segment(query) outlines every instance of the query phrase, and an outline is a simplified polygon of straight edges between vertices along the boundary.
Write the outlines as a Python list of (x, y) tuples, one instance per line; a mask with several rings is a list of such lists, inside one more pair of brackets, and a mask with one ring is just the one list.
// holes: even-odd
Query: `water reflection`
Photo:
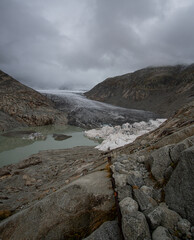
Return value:
[[(26, 158), (35, 153), (37, 153), (42, 150), (55, 149), (62, 149), (69, 148), (77, 146), (93, 146), (97, 145), (97, 142), (87, 139), (89, 138), (84, 137), (82, 129), (77, 127), (69, 126), (43, 126), (41, 127), (31, 127), (27, 128), (17, 129), (17, 131), (13, 131), (2, 135), (0, 135), (0, 167), (11, 163), (15, 163), (20, 161)], [(39, 140), (28, 139), (29, 133), (40, 133), (43, 137), (37, 139)], [(56, 140), (54, 136), (62, 134), (68, 137), (61, 137), (62, 140)]]

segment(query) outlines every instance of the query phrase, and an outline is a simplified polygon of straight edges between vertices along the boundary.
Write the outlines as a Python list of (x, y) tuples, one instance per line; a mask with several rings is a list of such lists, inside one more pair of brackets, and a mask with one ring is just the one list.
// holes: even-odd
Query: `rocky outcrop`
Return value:
[(194, 180), (194, 137), (193, 140), (193, 146), (185, 150), (180, 154), (178, 164), (174, 171), (173, 172), (165, 188), (165, 200), (169, 207), (177, 212), (182, 216), (187, 219), (194, 225), (194, 211), (193, 213), (194, 205), (193, 197), (194, 195), (194, 184), (193, 186)]
[(61, 123), (66, 124), (67, 120), (64, 113), (60, 112), (61, 111), (56, 110), (54, 104), (48, 99), (44, 96), (32, 89), (20, 83), (8, 75), (1, 71), (0, 72), (0, 132), (11, 128), (12, 127), (24, 126), (41, 125), (45, 125), (57, 123)]
[[(104, 222), (115, 219), (115, 202), (111, 182), (106, 169), (107, 159), (105, 155), (96, 150), (91, 147), (78, 147), (70, 150), (56, 150), (44, 151), (29, 158), (15, 165), (11, 165), (1, 168), (0, 176), (1, 192), (1, 205), (0, 217), (5, 219), (0, 224), (0, 239), (82, 239), (91, 233)], [(118, 234), (119, 235), (118, 226), (117, 228)]]
[(111, 167), (115, 184), (115, 189), (118, 199), (122, 216), (122, 229), (125, 240), (138, 239), (192, 239), (193, 235), (192, 231), (194, 223), (193, 213), (194, 191), (193, 185), (194, 179), (194, 121), (194, 101), (177, 112), (175, 115), (165, 122), (157, 129), (136, 139), (133, 143), (118, 149), (112, 151), (109, 157), (112, 163)]
[(188, 103), (194, 99), (194, 64), (187, 66), (180, 65), (176, 66), (158, 67), (151, 67), (139, 70), (135, 72), (126, 74), (125, 75), (109, 78), (95, 86), (95, 87), (85, 94), (89, 98), (91, 99), (108, 103), (118, 106), (129, 108), (138, 109), (155, 112), (161, 116), (166, 117), (172, 116), (175, 110), (176, 110)]
[(115, 221), (108, 221), (104, 223), (95, 231), (89, 236), (83, 240), (123, 240), (120, 230), (119, 225), (118, 227), (118, 223), (115, 219)]

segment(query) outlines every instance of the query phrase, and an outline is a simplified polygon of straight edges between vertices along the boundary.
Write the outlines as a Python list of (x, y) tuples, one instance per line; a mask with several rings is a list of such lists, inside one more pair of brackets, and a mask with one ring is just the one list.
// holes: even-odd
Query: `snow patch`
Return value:
[(140, 122), (136, 122), (132, 124), (126, 123), (121, 126), (109, 127), (111, 126), (105, 126), (99, 129), (94, 129), (87, 131), (84, 132), (84, 135), (89, 138), (98, 140), (103, 138), (103, 142), (99, 145), (95, 147), (101, 151), (105, 151), (117, 148), (133, 142), (136, 138), (157, 128), (167, 119), (157, 119), (155, 120), (150, 120), (147, 122), (142, 121)]

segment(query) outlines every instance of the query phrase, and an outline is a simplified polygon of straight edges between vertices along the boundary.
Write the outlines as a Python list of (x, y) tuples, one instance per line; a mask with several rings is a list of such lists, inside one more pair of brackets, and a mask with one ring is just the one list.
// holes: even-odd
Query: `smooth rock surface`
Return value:
[(118, 224), (118, 221), (114, 220), (116, 221), (109, 221), (104, 223), (96, 230), (89, 236), (83, 240), (123, 240)]
[(191, 147), (184, 151), (181, 156), (178, 164), (165, 188), (165, 200), (169, 207), (179, 213), (182, 217), (188, 219), (193, 225), (194, 223), (194, 211), (193, 213), (194, 205), (194, 152), (194, 147)]
[(152, 240), (173, 240), (173, 239), (168, 230), (168, 229), (165, 228), (161, 226), (160, 226), (153, 232), (152, 236)]
[(5, 239), (19, 240), (34, 239), (71, 239), (77, 235), (84, 237), (94, 231), (102, 222), (116, 218), (113, 210), (114, 206), (114, 197), (110, 182), (105, 171), (97, 171), (80, 178), (43, 199), (30, 207), (11, 216), (0, 223), (0, 238)]

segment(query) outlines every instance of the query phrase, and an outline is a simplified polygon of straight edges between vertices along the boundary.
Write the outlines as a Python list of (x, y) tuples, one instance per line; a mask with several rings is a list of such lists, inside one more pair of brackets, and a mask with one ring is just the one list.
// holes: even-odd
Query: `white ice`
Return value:
[(99, 129), (94, 129), (87, 131), (84, 132), (85, 136), (92, 139), (103, 139), (103, 142), (99, 145), (95, 147), (101, 151), (105, 151), (117, 148), (123, 146), (132, 142), (138, 137), (155, 129), (161, 125), (166, 119), (157, 119), (155, 120), (150, 120), (147, 122), (141, 121), (143, 122), (136, 122), (132, 124), (126, 123), (121, 126), (109, 127), (111, 126), (105, 126)]

